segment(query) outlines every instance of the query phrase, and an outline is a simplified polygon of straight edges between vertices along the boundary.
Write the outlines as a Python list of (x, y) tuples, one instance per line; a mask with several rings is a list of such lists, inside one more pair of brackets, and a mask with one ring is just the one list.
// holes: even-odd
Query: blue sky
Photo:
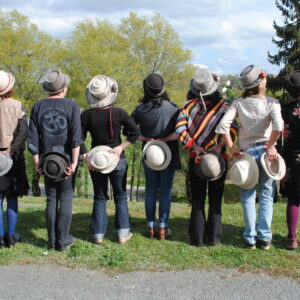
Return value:
[(153, 12), (157, 12), (167, 19), (178, 34), (186, 47), (192, 50), (194, 54), (193, 63), (197, 65), (204, 65), (221, 74), (238, 74), (246, 65), (254, 63), (264, 68), (270, 73), (276, 74), (280, 67), (269, 64), (267, 57), (268, 50), (273, 54), (278, 51), (271, 41), (275, 34), (273, 27), (273, 19), (281, 25), (283, 19), (275, 4), (275, 0), (168, 0), (111, 0), (107, 1), (99, 0), (52, 0), (48, 1), (30, 0), (24, 1), (14, 0), (6, 1), (0, 0), (0, 8), (5, 11), (15, 9), (21, 13), (28, 16), (32, 22), (37, 24), (39, 28), (49, 33), (56, 38), (62, 38), (70, 34), (76, 23), (85, 17), (105, 19), (116, 23), (122, 18), (126, 17), (131, 10), (141, 15), (151, 16)]

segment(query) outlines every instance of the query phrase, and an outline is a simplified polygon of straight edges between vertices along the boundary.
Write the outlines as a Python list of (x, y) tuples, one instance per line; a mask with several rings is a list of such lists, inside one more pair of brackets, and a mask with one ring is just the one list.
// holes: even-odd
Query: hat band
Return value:
[(10, 85), (12, 81), (12, 79), (10, 75), (11, 74), (8, 74), (9, 80), (8, 84), (4, 87), (6, 88), (3, 88), (0, 92), (1, 93), (5, 91)]

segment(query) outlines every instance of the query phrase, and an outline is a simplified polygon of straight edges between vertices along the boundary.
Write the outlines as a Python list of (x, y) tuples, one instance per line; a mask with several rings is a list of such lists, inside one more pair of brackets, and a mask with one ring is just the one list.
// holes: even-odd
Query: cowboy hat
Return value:
[(281, 155), (277, 154), (277, 158), (274, 160), (269, 160), (266, 155), (266, 153), (263, 153), (260, 159), (260, 160), (262, 167), (268, 176), (272, 179), (276, 180), (280, 180), (285, 176), (286, 172), (286, 165), (284, 160)]
[(12, 159), (8, 154), (3, 154), (5, 153), (0, 152), (0, 176), (2, 176), (9, 172), (13, 164), (13, 160)]

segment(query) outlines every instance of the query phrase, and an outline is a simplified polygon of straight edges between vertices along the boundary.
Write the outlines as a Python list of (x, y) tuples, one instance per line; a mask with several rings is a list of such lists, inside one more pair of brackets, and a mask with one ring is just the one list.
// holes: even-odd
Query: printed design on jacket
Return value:
[(41, 113), (39, 122), (42, 126), (44, 130), (45, 133), (52, 136), (59, 136), (64, 134), (67, 130), (68, 125), (67, 116), (66, 112), (64, 110), (57, 108), (49, 108), (47, 109)]

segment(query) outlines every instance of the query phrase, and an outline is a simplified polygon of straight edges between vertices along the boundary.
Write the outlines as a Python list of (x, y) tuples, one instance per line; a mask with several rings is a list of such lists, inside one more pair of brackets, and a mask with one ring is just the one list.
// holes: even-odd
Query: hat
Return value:
[(0, 176), (2, 176), (9, 172), (13, 164), (13, 160), (12, 159), (8, 154), (3, 154), (5, 153), (0, 152)]
[(165, 87), (163, 78), (158, 74), (156, 73), (151, 73), (145, 78), (143, 82), (144, 90), (149, 94), (152, 96), (158, 96), (162, 95), (165, 91)]
[(284, 85), (285, 88), (289, 93), (297, 95), (300, 94), (300, 70), (296, 71), (295, 71), (289, 74), (288, 78), (285, 80)]
[(4, 95), (10, 91), (13, 87), (15, 82), (15, 78), (13, 74), (2, 70), (0, 72), (0, 96), (3, 95)]
[(277, 158), (274, 160), (269, 160), (266, 155), (266, 153), (262, 153), (264, 154), (261, 157), (261, 164), (264, 170), (268, 176), (272, 179), (276, 180), (280, 180), (285, 176), (286, 172), (286, 165), (284, 160), (281, 155), (277, 154)]
[(46, 177), (55, 181), (56, 182), (63, 181), (66, 176), (65, 172), (70, 163), (67, 157), (63, 154), (59, 152), (47, 152), (43, 154), (42, 154), (40, 158), (40, 162), (39, 165)]
[(46, 75), (42, 84), (43, 89), (50, 95), (59, 93), (62, 90), (70, 84), (71, 80), (69, 76), (65, 74), (58, 70), (50, 70)]
[(246, 89), (250, 89), (255, 87), (259, 85), (266, 77), (266, 71), (254, 65), (250, 65), (245, 68), (242, 71), (239, 76), (239, 78), (245, 90)]
[(211, 151), (201, 156), (201, 160), (200, 163), (196, 163), (194, 166), (195, 173), (201, 178), (205, 180), (212, 181), (219, 179), (224, 173), (226, 169), (226, 164), (224, 159), (219, 153), (215, 151)]
[(146, 143), (143, 149), (143, 159), (146, 165), (150, 168), (154, 170), (162, 170), (167, 168), (170, 163), (172, 155), (169, 146), (164, 142), (157, 140), (153, 140)]
[(113, 171), (116, 167), (119, 161), (119, 157), (118, 156), (113, 150), (113, 149), (108, 146), (100, 145), (102, 146), (97, 146), (92, 149), (88, 153), (87, 162), (91, 165), (98, 171), (104, 174), (107, 174)]
[(205, 68), (200, 68), (202, 69), (197, 69), (193, 78), (190, 82), (190, 89), (194, 95), (200, 95), (205, 96), (213, 94), (218, 88), (219, 83), (216, 75), (212, 73), (209, 69)]
[(254, 187), (258, 181), (259, 175), (259, 170), (257, 164), (255, 160), (252, 156), (247, 153), (244, 153), (243, 157), (239, 158), (234, 158), (233, 163), (229, 171), (229, 175), (231, 180), (233, 184), (239, 185), (242, 189), (250, 189)]
[(85, 92), (87, 103), (93, 107), (105, 107), (112, 104), (115, 100), (118, 92), (118, 85), (116, 81), (109, 77), (101, 75), (97, 75), (90, 81), (86, 88), (86, 94)]

